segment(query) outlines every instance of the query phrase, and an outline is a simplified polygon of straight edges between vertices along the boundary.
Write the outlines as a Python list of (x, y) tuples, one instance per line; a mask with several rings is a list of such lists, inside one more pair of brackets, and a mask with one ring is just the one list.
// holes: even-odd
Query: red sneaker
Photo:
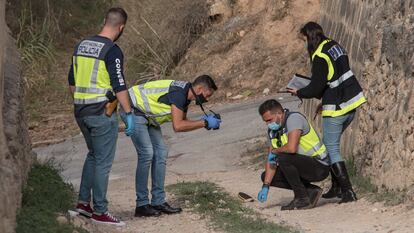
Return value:
[(125, 224), (125, 222), (119, 220), (115, 217), (110, 214), (111, 213), (106, 212), (106, 213), (99, 215), (98, 215), (94, 213), (92, 214), (92, 218), (91, 218), (93, 223), (102, 224), (106, 224), (118, 226), (124, 226)]
[(76, 211), (80, 214), (86, 217), (91, 218), (93, 213), (93, 211), (90, 205), (91, 204), (88, 204), (78, 203), (75, 209), (75, 211)]

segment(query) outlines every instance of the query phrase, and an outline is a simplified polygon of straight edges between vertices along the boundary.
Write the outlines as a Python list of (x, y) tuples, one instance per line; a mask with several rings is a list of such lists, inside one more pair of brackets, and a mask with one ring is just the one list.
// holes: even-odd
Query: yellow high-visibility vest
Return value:
[(164, 104), (158, 101), (160, 97), (168, 93), (171, 84), (175, 80), (160, 80), (158, 81), (153, 81), (140, 85), (136, 85), (129, 89), (129, 94), (134, 107), (138, 109), (145, 114), (145, 115), (152, 124), (158, 125), (172, 120), (171, 113), (171, 105)]
[[(328, 66), (328, 70), (327, 83), (328, 87), (325, 92), (322, 98), (323, 105), (322, 106), (322, 116), (333, 117), (344, 115), (349, 112), (355, 109), (367, 101), (363, 94), (362, 89), (359, 84), (349, 66), (347, 55), (344, 49), (335, 42), (327, 39), (320, 44), (312, 56), (312, 62), (316, 56), (325, 60)], [(346, 55), (346, 60), (339, 61), (339, 57)]]
[(104, 38), (95, 36), (80, 42), (75, 49), (75, 50), (72, 60), (75, 83), (74, 104), (93, 104), (107, 101), (106, 93), (112, 90), (110, 82), (110, 77), (105, 64), (105, 56), (109, 50), (114, 44), (111, 40)]
[[(322, 160), (326, 158), (327, 154), (326, 148), (320, 139), (318, 135), (308, 120), (309, 132), (306, 134), (301, 136), (299, 142), (297, 154), (313, 157), (317, 157)], [(271, 140), (272, 147), (276, 149), (288, 143), (288, 135), (285, 128), (284, 128), (279, 131), (281, 135), (275, 134), (275, 136), (272, 136), (272, 131), (269, 132), (269, 136)], [(293, 114), (299, 114), (301, 113), (286, 112), (287, 116), (285, 122), (287, 121), (289, 117)]]

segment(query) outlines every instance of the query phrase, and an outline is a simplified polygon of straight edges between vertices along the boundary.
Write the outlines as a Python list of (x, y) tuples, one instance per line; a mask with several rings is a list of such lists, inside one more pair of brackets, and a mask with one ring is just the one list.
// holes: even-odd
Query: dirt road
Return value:
[[(246, 146), (254, 144), (255, 140), (264, 136), (266, 129), (257, 112), (257, 107), (263, 99), (259, 99), (240, 104), (230, 104), (213, 109), (222, 114), (223, 122), (221, 129), (217, 131), (198, 130), (193, 132), (175, 134), (168, 123), (163, 126), (164, 135), (168, 142), (170, 149), (166, 184), (172, 184), (180, 181), (201, 180), (206, 180), (217, 183), (234, 196), (241, 190), (255, 196), (261, 186), (259, 176), (262, 171), (240, 165), (241, 154), (246, 150)], [(280, 205), (288, 203), (292, 197), (292, 192), (273, 188), (270, 192), (268, 201), (263, 204), (257, 202), (249, 203), (250, 207), (255, 209), (271, 221), (292, 226), (301, 232), (414, 232), (414, 210), (410, 210), (404, 206), (385, 207), (380, 203), (371, 203), (366, 200), (362, 199), (354, 203), (338, 205), (331, 201), (321, 200), (316, 208), (309, 210), (280, 212)], [(86, 220), (75, 219), (76, 222), (95, 232), (215, 232), (206, 220), (188, 211), (179, 215), (165, 216), (158, 218), (132, 218), (135, 205), (135, 195), (134, 180), (137, 157), (135, 150), (129, 138), (120, 133), (116, 155), (111, 174), (108, 194), (111, 212), (127, 222), (127, 226), (123, 228), (105, 228), (93, 226)], [(54, 158), (63, 165), (62, 175), (78, 189), (83, 162), (86, 152), (86, 148), (83, 139), (80, 135), (68, 141), (47, 147), (35, 149), (40, 159)], [(287, 107), (294, 110), (298, 104), (294, 99), (285, 97), (281, 102)]]

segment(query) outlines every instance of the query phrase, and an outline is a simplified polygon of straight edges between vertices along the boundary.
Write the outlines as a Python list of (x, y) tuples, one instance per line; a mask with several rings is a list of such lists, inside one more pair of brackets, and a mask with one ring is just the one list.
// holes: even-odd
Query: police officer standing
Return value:
[(350, 67), (347, 53), (344, 48), (335, 41), (326, 37), (321, 26), (314, 22), (309, 22), (302, 27), (300, 32), (305, 43), (309, 54), (312, 66), (312, 72), (311, 83), (307, 86), (299, 90), (290, 89), (289, 92), (301, 98), (322, 98), (322, 102), (318, 107), (318, 112), (322, 111), (323, 141), (327, 148), (331, 164), (331, 171), (332, 185), (329, 191), (322, 196), (325, 198), (330, 198), (341, 197), (340, 203), (350, 202), (357, 200), (356, 195), (352, 188), (344, 161), (340, 153), (340, 139), (344, 131), (351, 123), (354, 117), (357, 108), (366, 102), (362, 89)]
[[(138, 163), (136, 173), (136, 203), (135, 216), (159, 216), (161, 213), (170, 214), (182, 212), (181, 208), (171, 207), (166, 201), (166, 197), (164, 187), (168, 149), (163, 139), (160, 125), (166, 122), (172, 121), (172, 125), (175, 132), (187, 132), (205, 127), (207, 129), (218, 129), (222, 120), (215, 114), (204, 115), (201, 120), (191, 120), (187, 119), (187, 112), (189, 104), (193, 101), (202, 108), (202, 104), (208, 100), (213, 94), (217, 90), (217, 86), (211, 77), (207, 75), (203, 75), (196, 78), (193, 83), (173, 80), (165, 80), (153, 81), (140, 85), (134, 86), (128, 90), (133, 104), (135, 129), (131, 137), (131, 139), (136, 149), (138, 157)], [(149, 172), (151, 168), (151, 202), (149, 198), (148, 185)], [(121, 116), (126, 119), (127, 114), (121, 113)]]
[[(89, 151), (86, 157), (83, 168), (79, 194), (76, 209), (80, 214), (91, 218), (93, 222), (121, 226), (126, 224), (110, 214), (107, 207), (108, 203), (106, 198), (109, 174), (115, 153), (118, 131), (118, 123), (116, 114), (105, 114), (105, 107), (108, 103), (108, 96), (115, 94), (122, 107), (126, 112), (126, 127), (125, 134), (130, 135), (134, 128), (133, 121), (128, 93), (123, 74), (123, 54), (121, 50), (114, 42), (122, 35), (127, 19), (127, 13), (121, 8), (110, 8), (106, 15), (103, 28), (99, 34), (83, 40), (75, 47), (71, 66), (68, 77), (69, 86), (74, 99), (74, 110), (77, 123), (85, 139)], [(91, 199), (91, 191), (93, 196), (93, 211), (90, 205)]]

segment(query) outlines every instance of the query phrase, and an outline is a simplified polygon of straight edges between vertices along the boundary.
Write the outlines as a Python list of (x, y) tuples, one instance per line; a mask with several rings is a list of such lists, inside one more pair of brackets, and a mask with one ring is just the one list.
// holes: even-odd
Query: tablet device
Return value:
[(288, 89), (301, 89), (307, 86), (311, 81), (312, 80), (308, 77), (298, 74), (294, 74), (294, 75), (290, 81), (287, 86)]

